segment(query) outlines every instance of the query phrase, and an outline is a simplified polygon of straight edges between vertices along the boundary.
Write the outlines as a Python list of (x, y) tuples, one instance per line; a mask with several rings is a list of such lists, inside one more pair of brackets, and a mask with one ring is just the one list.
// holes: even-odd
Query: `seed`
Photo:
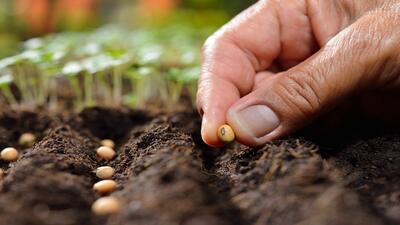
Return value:
[(115, 144), (113, 140), (109, 139), (105, 139), (101, 141), (101, 145), (104, 146), (111, 148), (114, 148), (115, 146)]
[(234, 141), (235, 137), (234, 131), (233, 130), (230, 126), (225, 124), (225, 125), (220, 126), (218, 129), (217, 134), (220, 140), (224, 142), (230, 142)]
[(2, 160), (9, 162), (14, 161), (16, 161), (17, 160), (19, 155), (18, 151), (14, 148), (13, 147), (10, 147), (3, 149), (0, 154)]
[(30, 133), (24, 133), (20, 136), (19, 141), (19, 145), (26, 147), (32, 147), (36, 140), (36, 138), (34, 134)]
[(98, 199), (93, 203), (92, 207), (92, 211), (96, 214), (99, 215), (106, 215), (118, 213), (121, 209), (121, 204), (119, 200), (117, 198), (113, 197), (103, 197)]
[(114, 150), (112, 148), (104, 146), (102, 146), (98, 148), (96, 152), (97, 152), (97, 155), (103, 159), (108, 160), (112, 160), (110, 159), (114, 158), (115, 154), (116, 154)]
[(107, 194), (113, 192), (117, 187), (117, 183), (115, 181), (111, 180), (103, 180), (94, 184), (93, 189), (100, 194)]
[(115, 171), (112, 167), (108, 166), (101, 166), (103, 167), (98, 167), (96, 171), (96, 176), (101, 179), (109, 179), (114, 175)]

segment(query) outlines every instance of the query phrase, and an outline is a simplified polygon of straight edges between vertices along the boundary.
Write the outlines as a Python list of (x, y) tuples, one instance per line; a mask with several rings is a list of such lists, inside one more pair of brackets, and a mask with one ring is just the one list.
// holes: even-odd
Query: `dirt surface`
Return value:
[[(305, 135), (298, 135), (254, 149), (236, 144), (217, 150), (209, 148), (202, 143), (199, 133), (200, 120), (194, 112), (154, 113), (122, 109), (90, 108), (78, 114), (67, 112), (54, 114), (41, 109), (32, 110), (26, 109), (2, 109), (0, 113), (0, 148), (16, 146), (22, 155), (18, 161), (11, 163), (0, 162), (0, 167), (6, 171), (4, 178), (0, 179), (0, 225), (91, 225), (159, 225), (222, 225), (226, 224), (251, 225), (287, 225), (291, 224), (306, 225), (329, 225), (338, 224), (361, 225), (400, 224), (400, 136), (394, 132), (355, 136), (338, 142), (317, 142)], [(121, 200), (123, 207), (119, 213), (111, 216), (96, 216), (91, 211), (91, 203), (101, 196), (92, 191), (92, 185), (98, 180), (93, 171), (102, 165), (111, 165), (117, 170), (114, 178), (118, 184), (118, 190), (111, 194)], [(94, 152), (103, 138), (112, 138), (117, 144), (117, 157), (109, 162), (99, 159)], [(16, 143), (20, 135), (29, 131), (37, 135), (38, 140), (32, 148), (24, 149)]]

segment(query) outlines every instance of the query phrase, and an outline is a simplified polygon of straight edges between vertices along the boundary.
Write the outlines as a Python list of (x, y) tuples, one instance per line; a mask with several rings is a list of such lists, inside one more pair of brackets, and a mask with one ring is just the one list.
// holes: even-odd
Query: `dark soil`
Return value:
[[(142, 225), (203, 225), (222, 225), (226, 224), (253, 225), (329, 225), (338, 224), (361, 225), (400, 224), (400, 135), (395, 132), (382, 132), (365, 135), (355, 135), (335, 141), (319, 142), (307, 135), (298, 135), (254, 149), (236, 144), (217, 150), (209, 148), (202, 143), (199, 133), (200, 120), (194, 112), (154, 113), (122, 109), (90, 108), (78, 114), (67, 112), (53, 114), (41, 109), (32, 110), (26, 109), (2, 109), (0, 113), (0, 149), (9, 146), (16, 146), (23, 155), (18, 161), (11, 163), (0, 162), (0, 167), (6, 171), (4, 178), (0, 180), (0, 225)], [(91, 211), (91, 205), (99, 196), (92, 191), (92, 186), (97, 180), (93, 171), (101, 165), (112, 165), (116, 170), (115, 179), (120, 187), (112, 194), (122, 200), (123, 206), (121, 213), (110, 216), (96, 216)], [(103, 138), (110, 138), (117, 142), (117, 157), (109, 162), (101, 161), (94, 152)], [(24, 149), (17, 144), (18, 137), (29, 130), (40, 138), (32, 148)]]

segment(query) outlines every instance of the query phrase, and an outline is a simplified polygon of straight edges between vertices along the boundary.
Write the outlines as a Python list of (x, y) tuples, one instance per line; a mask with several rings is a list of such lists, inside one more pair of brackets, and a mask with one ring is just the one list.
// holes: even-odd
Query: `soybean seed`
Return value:
[(98, 148), (96, 152), (98, 156), (102, 158), (103, 159), (108, 160), (112, 160), (110, 159), (114, 158), (115, 154), (116, 154), (114, 150), (112, 148), (104, 146), (102, 146)]
[(115, 146), (115, 144), (113, 140), (109, 139), (105, 139), (101, 141), (101, 145), (104, 146), (111, 148), (114, 148)]
[(218, 138), (222, 141), (225, 142), (231, 142), (235, 140), (235, 135), (233, 130), (230, 126), (225, 124), (225, 125), (220, 126), (217, 131)]
[(98, 199), (93, 203), (92, 207), (92, 211), (96, 214), (99, 215), (106, 215), (118, 213), (121, 209), (121, 204), (119, 200), (117, 198), (113, 197), (103, 197)]
[(36, 136), (34, 134), (30, 133), (24, 133), (20, 136), (19, 141), (19, 145), (26, 147), (32, 147), (36, 140)]
[(17, 160), (19, 155), (18, 151), (14, 148), (13, 147), (10, 147), (3, 149), (0, 154), (2, 160), (9, 162), (14, 161), (16, 161)]
[(96, 170), (96, 176), (101, 179), (109, 179), (115, 174), (115, 170), (112, 167), (108, 166), (101, 166), (103, 167), (98, 167)]
[(100, 194), (107, 194), (113, 192), (117, 187), (117, 183), (115, 181), (111, 180), (103, 180), (94, 184), (93, 189)]

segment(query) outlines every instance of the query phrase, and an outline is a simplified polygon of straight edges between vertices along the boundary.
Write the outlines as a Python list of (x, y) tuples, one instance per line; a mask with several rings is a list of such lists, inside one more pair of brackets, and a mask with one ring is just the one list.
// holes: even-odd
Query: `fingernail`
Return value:
[(235, 122), (239, 127), (236, 129), (241, 129), (246, 132), (250, 133), (250, 135), (256, 138), (259, 138), (264, 136), (276, 129), (280, 123), (279, 119), (275, 113), (268, 107), (264, 105), (253, 105), (235, 113), (237, 115), (233, 115)]

